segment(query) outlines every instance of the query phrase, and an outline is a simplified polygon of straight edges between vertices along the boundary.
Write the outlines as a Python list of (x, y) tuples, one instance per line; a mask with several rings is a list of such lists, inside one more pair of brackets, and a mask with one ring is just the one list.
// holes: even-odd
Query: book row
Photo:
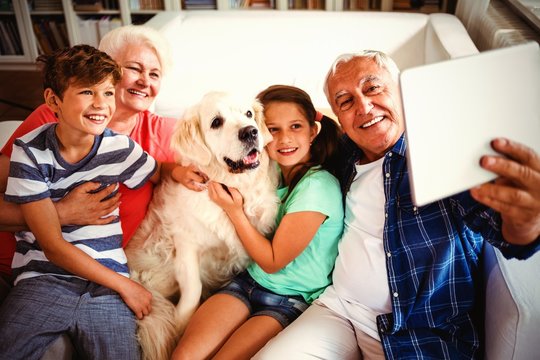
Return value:
[(16, 22), (12, 19), (8, 18), (0, 18), (0, 55), (18, 55), (23, 54), (23, 50), (21, 46), (21, 41)]

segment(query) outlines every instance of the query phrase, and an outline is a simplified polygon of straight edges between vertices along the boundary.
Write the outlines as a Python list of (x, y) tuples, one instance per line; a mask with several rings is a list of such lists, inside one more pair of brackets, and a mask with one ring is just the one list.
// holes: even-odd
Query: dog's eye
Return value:
[(252, 118), (253, 115), (251, 111), (249, 109), (246, 113), (246, 115), (248, 118)]
[(221, 127), (224, 121), (222, 117), (218, 116), (214, 118), (211, 124), (211, 128), (213, 129), (217, 129), (217, 128)]

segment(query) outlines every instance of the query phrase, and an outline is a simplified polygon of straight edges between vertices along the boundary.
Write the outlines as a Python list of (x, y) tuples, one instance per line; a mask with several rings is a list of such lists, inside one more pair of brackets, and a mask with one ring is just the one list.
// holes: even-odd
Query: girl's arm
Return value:
[(71, 273), (109, 288), (117, 292), (139, 319), (151, 311), (151, 293), (139, 284), (127, 278), (104, 266), (78, 248), (67, 241), (62, 236), (60, 223), (54, 206), (50, 198), (44, 199), (20, 205), (24, 217), (29, 227), (49, 261)]
[(3, 211), (0, 211), (0, 231), (18, 231), (24, 229), (24, 219), (19, 206), (13, 203), (6, 202), (3, 195), (6, 191), (8, 174), (9, 174), (9, 158), (1, 153), (0, 156), (0, 207)]
[(243, 199), (238, 190), (231, 188), (225, 189), (220, 183), (210, 182), (208, 188), (210, 198), (224, 209), (233, 224), (240, 239), (247, 252), (258, 265), (267, 273), (274, 273), (280, 270), (293, 260), (306, 248), (317, 232), (320, 226), (326, 220), (326, 215), (319, 212), (305, 211), (287, 214), (282, 219), (271, 242), (267, 239), (252, 226), (243, 210)]

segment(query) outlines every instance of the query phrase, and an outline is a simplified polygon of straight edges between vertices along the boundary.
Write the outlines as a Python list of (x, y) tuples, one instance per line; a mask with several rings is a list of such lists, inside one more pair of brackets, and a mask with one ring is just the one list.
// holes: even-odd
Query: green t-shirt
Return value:
[[(307, 211), (319, 212), (327, 216), (312, 240), (299, 256), (278, 272), (271, 274), (266, 273), (253, 261), (248, 267), (248, 272), (259, 284), (276, 293), (284, 295), (301, 295), (309, 303), (316, 299), (331, 282), (331, 276), (338, 250), (338, 243), (342, 235), (344, 213), (342, 203), (342, 196), (338, 180), (328, 172), (314, 167), (308, 171), (295, 187), (284, 204), (280, 206), (276, 220), (278, 225), (287, 213)], [(282, 187), (277, 189), (278, 195), (282, 200), (286, 195), (289, 187)]]

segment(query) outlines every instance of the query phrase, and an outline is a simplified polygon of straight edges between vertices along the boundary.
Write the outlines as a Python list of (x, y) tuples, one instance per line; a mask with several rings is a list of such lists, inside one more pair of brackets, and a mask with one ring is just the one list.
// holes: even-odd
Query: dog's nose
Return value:
[(239, 139), (244, 142), (253, 141), (257, 139), (258, 133), (258, 129), (253, 126), (247, 126), (239, 130)]

